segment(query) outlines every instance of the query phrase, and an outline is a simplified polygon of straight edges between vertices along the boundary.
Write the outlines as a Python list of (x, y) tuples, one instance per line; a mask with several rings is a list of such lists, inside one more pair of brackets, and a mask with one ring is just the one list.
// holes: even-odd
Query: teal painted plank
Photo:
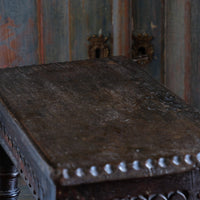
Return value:
[(170, 0), (166, 2), (166, 16), (165, 49), (166, 54), (165, 55), (166, 85), (173, 91), (181, 97), (186, 99), (189, 103), (190, 99), (190, 87), (189, 85), (190, 79), (189, 75), (191, 66), (191, 40), (190, 42), (191, 37), (190, 32), (191, 32), (190, 19), (191, 19), (190, 0)]
[(154, 47), (155, 52), (153, 61), (145, 67), (143, 68), (146, 70), (155, 78), (160, 81), (162, 81), (163, 77), (163, 56), (162, 58), (163, 52), (163, 38), (164, 18), (163, 14), (164, 10), (164, 1), (162, 0), (134, 0), (133, 3), (133, 33), (136, 35), (140, 33), (146, 33), (153, 36), (153, 38), (154, 38), (152, 42)]
[(41, 39), (41, 60), (46, 63), (69, 60), (69, 34), (68, 36), (69, 28), (69, 21), (68, 4), (68, 0), (50, 0), (46, 1), (41, 1), (40, 5), (37, 6), (41, 6), (41, 12), (40, 14), (42, 18), (41, 36), (40, 41)]
[(12, 67), (18, 65), (28, 65), (38, 63), (38, 53), (37, 55), (38, 46), (37, 35), (38, 37), (37, 26), (37, 18), (36, 5), (35, 1), (29, 0), (0, 0), (0, 68), (5, 67)]
[(84, 0), (85, 1), (79, 0), (74, 1), (72, 0), (51, 0), (47, 1), (42, 1), (41, 5), (42, 9), (42, 18), (43, 28), (41, 37), (43, 45), (43, 50), (41, 50), (41, 54), (45, 57), (43, 59), (45, 63), (62, 61), (66, 61), (84, 59), (88, 59), (88, 37), (94, 34), (98, 34), (100, 30), (103, 34), (108, 35), (112, 33), (112, 11), (111, 7), (112, 5), (111, 0), (98, 0), (94, 1)]
[(199, 26), (200, 18), (200, 1), (198, 0), (191, 0), (191, 34), (192, 54), (191, 52), (192, 57), (192, 61), (191, 78), (191, 102), (192, 104), (200, 109), (200, 24)]
[(117, 56), (122, 55), (130, 58), (132, 57), (131, 53), (132, 39), (132, 23), (133, 25), (132, 16), (132, 1), (128, 0), (122, 0), (124, 1), (118, 0), (113, 0), (112, 13), (113, 36), (113, 55)]
[(70, 8), (70, 27), (69, 25), (70, 37), (71, 59), (73, 60), (77, 60), (84, 59), (88, 58), (88, 52), (87, 54), (88, 48), (88, 37), (94, 34), (98, 34), (100, 32), (107, 36), (107, 35), (112, 34), (112, 0), (94, 0), (96, 1), (87, 0), (81, 1), (83, 0), (70, 0), (69, 6)]

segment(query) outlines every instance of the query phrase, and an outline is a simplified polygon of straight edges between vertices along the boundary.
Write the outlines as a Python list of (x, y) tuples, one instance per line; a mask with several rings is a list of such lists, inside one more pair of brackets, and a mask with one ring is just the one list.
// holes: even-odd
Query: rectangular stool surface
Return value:
[[(106, 188), (118, 188), (119, 196), (123, 197), (124, 192), (120, 191), (118, 184), (126, 185), (126, 180), (148, 180), (173, 174), (184, 174), (189, 171), (196, 173), (200, 159), (200, 117), (199, 112), (187, 105), (179, 98), (159, 83), (153, 79), (137, 65), (130, 60), (123, 57), (112, 57), (110, 58), (41, 65), (10, 68), (0, 70), (0, 100), (1, 144), (28, 183), (35, 197), (46, 200), (63, 199), (71, 195), (75, 199), (81, 198), (92, 199), (107, 199), (106, 194), (100, 198), (91, 193), (98, 193), (97, 189), (91, 190), (96, 183), (104, 191), (104, 182)], [(108, 196), (112, 200), (117, 194), (111, 192)], [(82, 193), (80, 184), (86, 189)], [(89, 187), (90, 194), (86, 192)]]

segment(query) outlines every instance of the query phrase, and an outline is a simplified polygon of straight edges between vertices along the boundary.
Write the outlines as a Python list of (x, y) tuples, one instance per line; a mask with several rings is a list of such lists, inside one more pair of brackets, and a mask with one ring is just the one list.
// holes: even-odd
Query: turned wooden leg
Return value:
[(17, 182), (18, 172), (17, 170), (7, 155), (2, 148), (1, 146), (0, 148), (0, 200), (17, 200), (19, 194), (19, 190), (17, 186)]

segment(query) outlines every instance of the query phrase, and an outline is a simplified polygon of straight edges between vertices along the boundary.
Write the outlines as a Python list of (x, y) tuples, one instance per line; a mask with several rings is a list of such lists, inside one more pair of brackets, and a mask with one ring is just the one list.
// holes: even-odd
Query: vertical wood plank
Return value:
[(200, 20), (200, 1), (198, 0), (191, 0), (191, 51), (192, 59), (191, 78), (191, 102), (192, 104), (200, 109), (200, 24), (199, 26)]
[(43, 53), (43, 61), (46, 63), (69, 60), (70, 57), (69, 52), (69, 11), (68, 4), (69, 0), (49, 0), (47, 1), (42, 1), (40, 5), (41, 7), (41, 11), (40, 15), (42, 16), (42, 21), (40, 22), (42, 27), (43, 28), (39, 31), (43, 34), (40, 35), (41, 46), (41, 48), (43, 44), (43, 50), (40, 49), (40, 52)]
[(165, 81), (166, 85), (177, 94), (188, 102), (190, 102), (190, 80), (191, 58), (191, 7), (190, 0), (167, 0), (166, 3), (166, 16), (165, 49), (166, 54), (165, 55), (165, 73), (166, 71)]
[(128, 0), (120, 1), (122, 0), (113, 0), (113, 9), (112, 13), (113, 13), (112, 19), (113, 31), (113, 55), (118, 56), (116, 55), (121, 55), (129, 57), (131, 57), (132, 34), (132, 23), (133, 25), (132, 18), (132, 1)]
[(165, 7), (166, 5), (166, 24), (165, 37), (166, 35), (165, 42), (165, 53), (166, 51), (165, 58), (165, 84), (176, 93), (183, 97), (184, 91), (184, 73), (181, 72), (185, 69), (183, 67), (183, 63), (184, 53), (182, 48), (184, 45), (183, 40), (184, 42), (184, 4), (183, 4), (178, 0), (171, 0), (166, 2)]
[(88, 37), (94, 34), (98, 34), (101, 30), (104, 35), (109, 35), (112, 31), (112, 0), (108, 0), (104, 1), (100, 0), (93, 1), (87, 0), (51, 0), (47, 1), (43, 1), (42, 4), (43, 25), (44, 49), (44, 61), (45, 63), (61, 61), (67, 61), (84, 59), (88, 59)]
[(38, 46), (37, 39), (38, 34), (37, 31), (37, 18), (36, 5), (35, 1), (29, 0), (0, 0), (0, 68), (5, 67), (10, 67), (18, 65), (28, 65), (38, 63), (38, 57), (37, 50)]
[(88, 47), (88, 37), (94, 34), (99, 34), (97, 33), (101, 32), (106, 36), (111, 35), (112, 31), (112, 0), (97, 0), (93, 1), (89, 0), (79, 0), (73, 1), (75, 0), (70, 0), (70, 8), (71, 12), (70, 17), (70, 44), (71, 48), (72, 60), (77, 60), (89, 58), (88, 57), (87, 51)]
[(185, 4), (185, 16), (184, 20), (185, 26), (185, 33), (184, 37), (185, 43), (185, 59), (184, 68), (185, 72), (184, 83), (185, 88), (184, 93), (184, 98), (187, 103), (191, 103), (191, 77), (192, 63), (191, 44), (192, 46), (191, 41), (191, 0), (187, 0)]
[(38, 48), (39, 60), (40, 64), (43, 63), (44, 63), (44, 39), (43, 26), (44, 28), (43, 21), (43, 9), (42, 11), (43, 7), (42, 0), (37, 0), (37, 20), (38, 36)]
[(164, 26), (164, 1), (162, 0), (134, 0), (133, 3), (133, 26), (134, 32), (132, 32), (136, 35), (140, 33), (146, 33), (153, 36), (153, 41), (152, 41), (154, 48), (155, 53), (154, 54), (154, 58), (152, 62), (145, 67), (143, 68), (145, 69), (155, 78), (160, 81), (162, 81), (163, 77), (163, 42), (164, 36), (163, 32)]

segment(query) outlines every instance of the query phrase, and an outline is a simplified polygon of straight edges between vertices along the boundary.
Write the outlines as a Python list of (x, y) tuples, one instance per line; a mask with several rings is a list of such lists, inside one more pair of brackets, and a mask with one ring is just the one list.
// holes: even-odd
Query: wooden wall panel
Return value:
[(0, 68), (5, 67), (10, 67), (18, 65), (27, 65), (31, 64), (38, 63), (38, 55), (37, 53), (38, 47), (37, 36), (38, 38), (37, 25), (37, 19), (36, 6), (35, 1), (29, 0), (0, 0)]
[(152, 62), (145, 67), (143, 68), (145, 69), (155, 78), (160, 81), (163, 81), (163, 40), (164, 36), (163, 32), (164, 28), (164, 0), (133, 0), (133, 29), (135, 36), (139, 33), (146, 33), (153, 36), (153, 38), (154, 38), (152, 42), (154, 46), (155, 52), (154, 58)]
[[(85, 1), (79, 0), (71, 0), (69, 4), (70, 12), (70, 23), (69, 27), (70, 35), (70, 44), (71, 48), (72, 60), (76, 60), (88, 58), (87, 52), (88, 44), (88, 40), (87, 42), (88, 37), (94, 34), (98, 34), (100, 32), (107, 36), (107, 35), (112, 34), (112, 1), (110, 0), (105, 1), (99, 0), (92, 1), (90, 0), (83, 0)], [(79, 13), (78, 15), (76, 14)]]
[(113, 33), (113, 55), (121, 55), (132, 58), (131, 57), (132, 55), (131, 56), (132, 36), (133, 25), (132, 10), (132, 1), (128, 0), (122, 0), (124, 1), (118, 0), (113, 0), (113, 8), (112, 13), (113, 13), (112, 17)]
[(88, 46), (88, 37), (94, 34), (101, 32), (106, 35), (112, 34), (112, 1), (110, 0), (105, 1), (99, 0), (92, 1), (90, 0), (63, 0), (55, 1), (57, 0), (41, 1), (40, 5), (42, 8), (42, 18), (43, 30), (41, 31), (43, 36), (43, 45), (44, 47), (42, 52), (44, 53), (44, 62), (54, 62), (59, 61), (87, 59), (88, 58), (88, 54), (87, 50)]
[(69, 45), (69, 15), (68, 0), (49, 0), (47, 1), (37, 0), (38, 18), (40, 19), (38, 22), (38, 29), (40, 33), (40, 39), (39, 37), (40, 45), (40, 59), (41, 63), (47, 63), (59, 61), (63, 61), (70, 60)]
[(166, 52), (165, 57), (166, 85), (177, 94), (184, 99), (189, 103), (200, 109), (200, 44), (200, 28), (199, 24), (200, 20), (200, 2), (197, 0), (170, 0), (166, 2), (166, 29), (165, 52)]
[(190, 71), (191, 77), (191, 85), (190, 83), (191, 91), (190, 95), (191, 97), (191, 103), (195, 106), (199, 108), (200, 108), (200, 1), (198, 0), (191, 0), (191, 50), (192, 62), (191, 73)]
[(165, 14), (166, 12), (166, 16), (165, 43), (165, 82), (168, 87), (181, 97), (186, 99), (187, 102), (190, 102), (190, 79), (191, 59), (191, 23), (190, 25), (191, 19), (191, 7), (190, 0), (168, 0), (165, 5), (166, 7)]

